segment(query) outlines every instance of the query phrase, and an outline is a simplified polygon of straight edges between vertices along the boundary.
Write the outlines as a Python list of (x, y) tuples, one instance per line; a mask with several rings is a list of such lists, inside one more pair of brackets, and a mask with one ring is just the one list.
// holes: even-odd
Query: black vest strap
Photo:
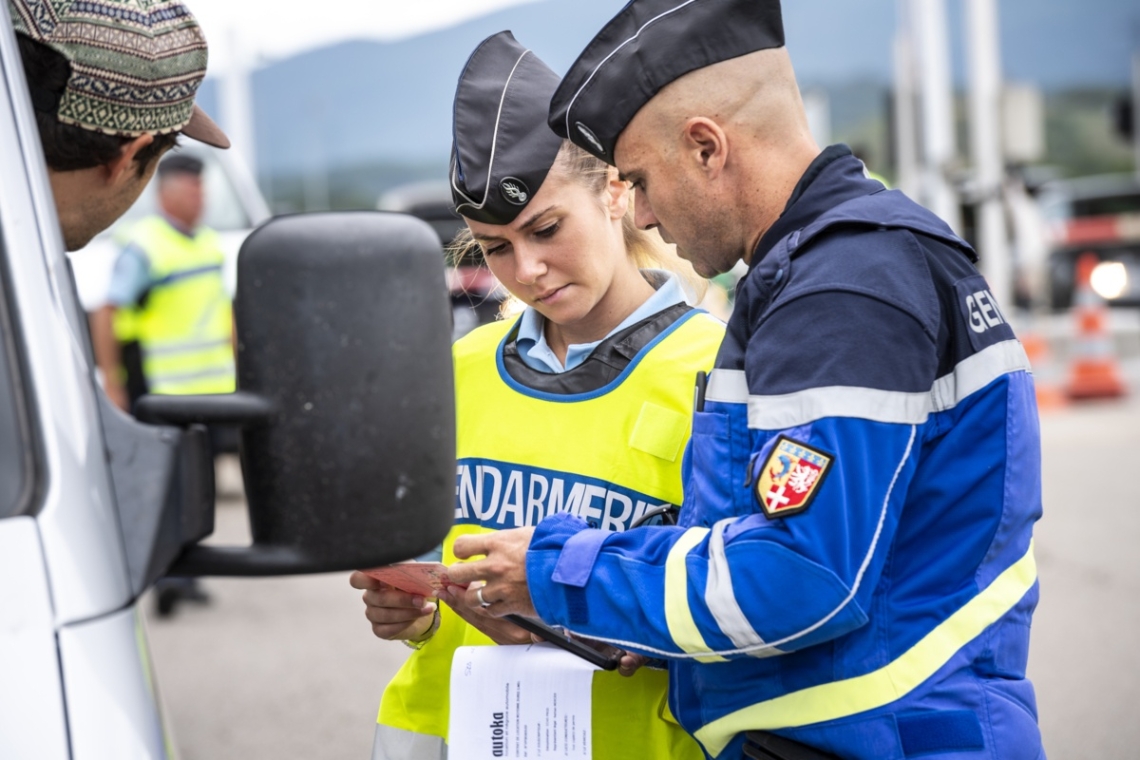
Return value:
[(814, 749), (808, 746), (768, 732), (758, 731), (751, 731), (746, 733), (746, 740), (744, 748), (744, 757), (754, 760), (840, 760), (836, 756)]
[(680, 303), (665, 309), (603, 340), (581, 365), (562, 373), (546, 373), (528, 367), (518, 353), (517, 341), (518, 325), (513, 328), (503, 348), (503, 362), (507, 372), (513, 380), (532, 390), (559, 395), (571, 395), (592, 392), (604, 387), (620, 375), (640, 351), (692, 309), (688, 304)]

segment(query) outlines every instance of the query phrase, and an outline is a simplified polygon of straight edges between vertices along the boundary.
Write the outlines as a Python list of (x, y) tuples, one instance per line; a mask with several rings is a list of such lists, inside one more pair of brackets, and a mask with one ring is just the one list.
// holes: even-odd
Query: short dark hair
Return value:
[(161, 160), (157, 169), (157, 174), (160, 179), (175, 174), (185, 174), (199, 176), (204, 172), (204, 161), (194, 156), (181, 153), (176, 153)]
[[(104, 165), (118, 157), (124, 146), (136, 138), (106, 134), (61, 122), (55, 113), (44, 112), (37, 107), (35, 116), (47, 166), (54, 171), (73, 171)], [(17, 33), (18, 43), (25, 74), (29, 87), (61, 96), (71, 75), (71, 65), (64, 56), (49, 47)], [(146, 172), (152, 162), (177, 143), (178, 133), (154, 134), (154, 141), (136, 154), (140, 176)]]

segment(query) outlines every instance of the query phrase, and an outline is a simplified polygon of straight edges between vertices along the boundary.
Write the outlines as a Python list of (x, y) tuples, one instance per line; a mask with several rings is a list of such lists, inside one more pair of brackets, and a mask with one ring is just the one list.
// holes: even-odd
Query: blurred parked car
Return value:
[[(197, 144), (185, 144), (176, 150), (200, 158), (205, 164), (203, 177), (206, 206), (202, 224), (218, 232), (226, 255), (224, 275), (231, 296), (236, 290), (236, 260), (241, 244), (252, 230), (270, 217), (270, 211), (253, 178), (241, 161), (229, 153)], [(90, 312), (104, 305), (113, 269), (120, 247), (118, 240), (124, 231), (137, 221), (156, 212), (156, 182), (151, 182), (135, 204), (112, 228), (98, 236), (86, 247), (70, 254), (80, 299), (84, 309)]]
[(1050, 302), (1053, 308), (1064, 309), (1072, 305), (1075, 285), (1075, 262), (1082, 253), (1093, 251), (1102, 261), (1093, 274), (1092, 287), (1111, 305), (1140, 306), (1140, 181), (1133, 175), (1105, 175), (1048, 182), (1040, 188), (1037, 199), (1048, 227), (1049, 249), (1048, 273)]
[[(448, 282), (453, 314), (453, 339), (458, 339), (479, 325), (491, 322), (498, 318), (503, 302), (509, 296), (477, 255), (448, 263)], [(466, 224), (452, 209), (452, 197), (447, 181), (426, 181), (399, 186), (382, 195), (377, 204), (378, 210), (408, 213), (429, 223), (440, 237), (441, 246), (448, 247)]]

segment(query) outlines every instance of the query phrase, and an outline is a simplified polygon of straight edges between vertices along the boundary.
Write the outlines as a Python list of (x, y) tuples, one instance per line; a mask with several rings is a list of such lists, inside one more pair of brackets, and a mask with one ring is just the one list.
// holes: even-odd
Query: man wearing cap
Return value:
[(8, 0), (67, 251), (79, 250), (126, 211), (148, 183), (161, 155), (176, 144), (178, 133), (220, 148), (230, 147), (226, 136), (193, 101), (206, 70), (207, 43), (194, 17), (182, 3), (147, 0)]
[(1033, 687), (1025, 677), (1030, 621), (1038, 596), (1031, 529), (1041, 513), (1039, 435), (1032, 380), (1025, 355), (975, 264), (973, 250), (933, 214), (869, 178), (845, 145), (819, 149), (810, 136), (784, 39), (779, 3), (774, 0), (633, 0), (593, 40), (569, 71), (551, 104), (551, 127), (620, 170), (634, 185), (639, 226), (658, 228), (704, 275), (716, 275), (743, 259), (748, 265), (708, 388), (699, 385), (680, 525), (611, 535), (595, 530), (574, 514), (553, 515), (534, 528), (458, 539), (455, 555), (487, 557), (449, 570), (453, 582), (488, 581), (480, 590), (496, 614), (525, 613), (642, 654), (670, 659), (670, 708), (713, 758), (1043, 758)]

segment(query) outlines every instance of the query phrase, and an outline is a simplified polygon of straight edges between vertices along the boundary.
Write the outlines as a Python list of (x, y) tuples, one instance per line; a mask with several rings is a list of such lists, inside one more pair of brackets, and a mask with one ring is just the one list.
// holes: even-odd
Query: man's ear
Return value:
[(628, 183), (620, 179), (617, 170), (611, 167), (609, 173), (604, 193), (604, 198), (609, 215), (611, 219), (621, 219), (627, 213), (631, 198), (631, 191)]
[(700, 169), (711, 178), (715, 178), (723, 169), (727, 161), (728, 143), (726, 132), (716, 122), (706, 117), (692, 117), (684, 125), (682, 131), (683, 150), (696, 161)]
[(106, 184), (114, 185), (129, 177), (133, 173), (137, 171), (135, 165), (139, 152), (154, 142), (154, 134), (145, 133), (124, 144), (119, 155), (111, 161), (104, 165)]

